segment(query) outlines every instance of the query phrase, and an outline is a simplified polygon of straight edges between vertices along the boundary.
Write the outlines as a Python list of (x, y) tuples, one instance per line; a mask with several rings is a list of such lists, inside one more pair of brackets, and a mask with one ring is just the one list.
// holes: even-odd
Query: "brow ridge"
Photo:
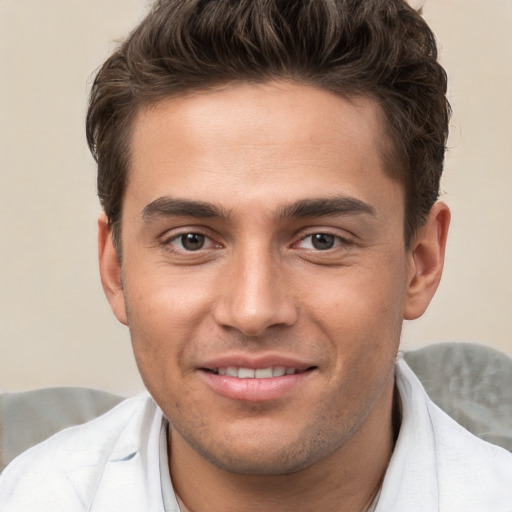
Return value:
[[(358, 199), (345, 196), (338, 196), (334, 197), (303, 199), (278, 208), (277, 217), (281, 220), (286, 220), (294, 218), (308, 218), (335, 215), (352, 215), (364, 214), (375, 216), (376, 212), (374, 207)], [(211, 218), (228, 219), (230, 215), (228, 211), (210, 202), (181, 199), (165, 196), (157, 199), (148, 204), (142, 211), (142, 217), (144, 221), (148, 222), (156, 217), (179, 216), (184, 216), (196, 218)]]
[(365, 214), (375, 216), (376, 212), (373, 206), (358, 199), (346, 196), (336, 196), (336, 197), (305, 199), (284, 206), (279, 210), (278, 215), (282, 219), (318, 217), (333, 215), (344, 215)]
[(147, 222), (157, 217), (178, 216), (184, 216), (196, 218), (217, 218), (228, 219), (229, 213), (222, 208), (211, 203), (200, 201), (173, 198), (167, 196), (158, 198), (147, 205), (142, 212), (142, 219)]

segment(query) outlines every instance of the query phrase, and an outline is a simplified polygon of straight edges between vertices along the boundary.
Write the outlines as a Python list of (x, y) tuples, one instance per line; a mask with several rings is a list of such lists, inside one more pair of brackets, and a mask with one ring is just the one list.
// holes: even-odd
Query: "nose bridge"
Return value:
[(280, 259), (269, 245), (262, 243), (247, 243), (237, 249), (230, 260), (229, 269), (222, 278), (221, 291), (215, 313), (216, 319), (219, 324), (235, 328), (249, 336), (257, 336), (263, 333), (269, 327), (279, 325), (291, 325), (295, 322), (296, 316), (295, 307), (289, 290), (285, 289)]

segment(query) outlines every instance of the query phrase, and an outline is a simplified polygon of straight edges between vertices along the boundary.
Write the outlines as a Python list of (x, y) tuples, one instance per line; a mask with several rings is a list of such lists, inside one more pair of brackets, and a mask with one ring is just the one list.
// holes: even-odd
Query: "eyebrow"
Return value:
[[(277, 213), (277, 218), (284, 220), (295, 218), (308, 218), (335, 215), (345, 215), (364, 214), (375, 216), (376, 212), (374, 207), (356, 198), (341, 196), (336, 197), (305, 199), (282, 206)], [(212, 203), (167, 197), (158, 198), (147, 205), (142, 212), (143, 221), (148, 222), (155, 218), (174, 216), (183, 216), (197, 218), (214, 218), (226, 220), (230, 217), (229, 211)]]
[(336, 197), (308, 199), (300, 200), (292, 204), (283, 206), (279, 211), (278, 215), (281, 219), (302, 218), (318, 217), (334, 215), (344, 215), (365, 214), (375, 216), (376, 212), (374, 207), (356, 198), (341, 196)]
[(180, 199), (169, 197), (161, 197), (149, 203), (143, 210), (142, 215), (143, 220), (147, 222), (156, 217), (183, 216), (198, 218), (218, 218), (227, 219), (230, 214), (222, 208), (211, 203), (205, 202)]

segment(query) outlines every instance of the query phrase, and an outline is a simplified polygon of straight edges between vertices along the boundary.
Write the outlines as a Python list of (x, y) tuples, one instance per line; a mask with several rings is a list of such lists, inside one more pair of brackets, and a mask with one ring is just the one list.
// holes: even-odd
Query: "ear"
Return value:
[(103, 212), (98, 221), (98, 250), (100, 274), (102, 284), (105, 294), (114, 313), (118, 320), (123, 324), (128, 325), (126, 311), (126, 307), (123, 288), (121, 265), (112, 241), (112, 231), (106, 216)]
[(425, 311), (436, 291), (442, 275), (447, 236), (450, 220), (450, 212), (448, 207), (445, 203), (437, 202), (432, 208), (426, 223), (419, 230), (411, 243), (408, 260), (409, 271), (408, 284), (404, 313), (404, 319), (412, 320), (421, 316)]

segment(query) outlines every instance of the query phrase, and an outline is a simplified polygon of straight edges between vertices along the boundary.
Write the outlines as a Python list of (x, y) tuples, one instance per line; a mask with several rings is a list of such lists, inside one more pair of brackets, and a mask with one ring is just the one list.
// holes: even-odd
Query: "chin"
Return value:
[(227, 472), (244, 475), (267, 476), (283, 475), (297, 472), (304, 469), (314, 463), (310, 460), (309, 454), (286, 449), (279, 447), (278, 450), (274, 449), (266, 450), (262, 452), (251, 451), (251, 453), (233, 453), (232, 450), (229, 454), (223, 453), (202, 453), (203, 457), (216, 467)]
[(315, 425), (287, 437), (283, 432), (261, 429), (228, 434), (224, 437), (206, 444), (203, 436), (195, 436), (185, 440), (199, 456), (208, 461), (215, 467), (234, 474), (267, 476), (291, 474), (305, 469), (326, 458), (341, 447), (351, 435), (351, 431), (343, 434), (342, 429), (332, 429), (328, 432), (320, 432)]

